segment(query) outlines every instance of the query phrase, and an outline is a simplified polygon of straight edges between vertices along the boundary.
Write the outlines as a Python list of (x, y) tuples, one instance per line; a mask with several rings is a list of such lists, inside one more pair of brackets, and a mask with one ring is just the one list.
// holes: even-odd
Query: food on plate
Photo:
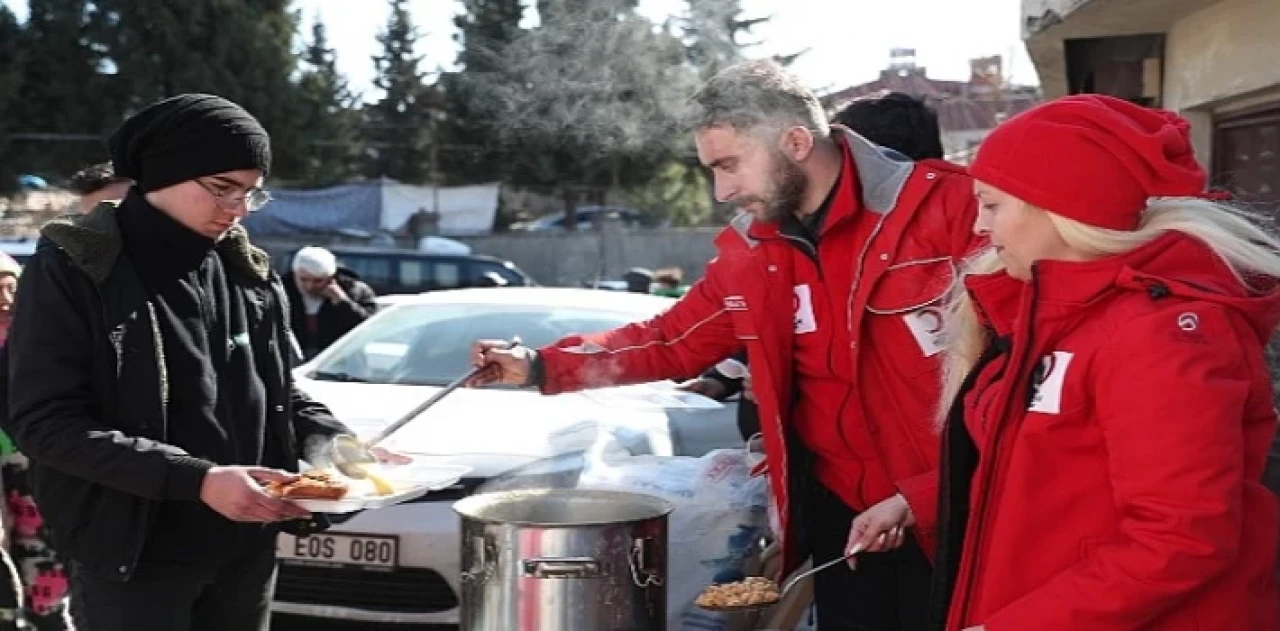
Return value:
[(349, 486), (340, 480), (336, 473), (320, 470), (313, 470), (300, 474), (296, 480), (287, 483), (271, 482), (266, 485), (266, 492), (281, 498), (292, 499), (335, 500), (345, 497), (349, 490)]
[(394, 494), (395, 490), (392, 484), (380, 473), (379, 468), (375, 465), (365, 465), (364, 472), (367, 478), (373, 486), (375, 495), (380, 496), (384, 496)]
[(706, 588), (694, 601), (697, 606), (709, 609), (720, 609), (775, 604), (780, 598), (779, 588), (773, 581), (762, 577), (749, 577), (742, 581), (713, 585)]

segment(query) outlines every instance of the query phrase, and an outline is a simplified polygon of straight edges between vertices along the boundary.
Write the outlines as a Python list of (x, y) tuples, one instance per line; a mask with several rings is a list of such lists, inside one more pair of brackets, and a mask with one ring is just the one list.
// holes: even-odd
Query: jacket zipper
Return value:
[[(865, 259), (873, 243), (885, 224), (888, 214), (880, 214), (878, 220), (863, 246), (858, 258), (858, 263), (846, 302), (846, 325), (847, 339), (850, 343), (849, 352), (852, 374), (856, 374), (858, 353), (857, 348), (853, 346), (857, 337), (854, 327), (853, 305), (863, 277), (865, 266)], [(854, 392), (855, 386), (851, 383), (846, 389), (846, 393), (839, 408), (836, 420), (837, 429), (842, 442), (849, 451), (853, 453), (843, 421), (845, 410)], [(864, 425), (869, 425), (864, 418)]]
[[(269, 279), (267, 285), (269, 289), (268, 293), (274, 298), (270, 311), (278, 317), (279, 325), (273, 327), (277, 336), (284, 339), (277, 339), (275, 353), (281, 360), (280, 379), (278, 383), (277, 395), (283, 398), (275, 405), (273, 411), (278, 408), (282, 415), (291, 414), (291, 389), (289, 385), (293, 360), (287, 356), (283, 345), (288, 344), (292, 349), (294, 342), (287, 311), (286, 312), (287, 299), (282, 288)], [(281, 423), (279, 430), (283, 436), (288, 458), (296, 457), (298, 450), (296, 438), (287, 417)]]
[[(846, 331), (850, 342), (856, 337), (853, 328), (853, 304), (865, 269), (865, 258), (877, 236), (882, 230), (887, 218), (887, 213), (880, 215), (872, 231), (858, 256), (858, 265), (846, 302)], [(851, 385), (846, 388), (846, 392), (837, 410), (837, 414), (834, 420), (841, 443), (849, 452), (854, 453), (843, 422), (849, 401), (852, 397), (854, 387)], [(783, 238), (803, 246), (814, 261), (820, 282), (826, 280), (816, 247), (807, 240), (783, 234)], [(835, 349), (829, 347), (827, 356), (829, 369), (833, 374), (838, 374), (835, 368)], [(857, 351), (850, 347), (850, 360), (855, 364), (853, 368), (856, 373)]]
[(1038, 299), (1038, 279), (1033, 264), (1029, 285), (1030, 297), (1026, 318), (1026, 341), (1023, 347), (1013, 358), (1015, 383), (1010, 384), (1002, 405), (994, 417), (997, 421), (990, 431), (990, 437), (986, 442), (989, 454), (980, 452), (979, 465), (982, 470), (973, 479), (982, 481), (983, 487), (973, 514), (975, 520), (972, 525), (971, 537), (967, 534), (965, 540), (973, 542), (973, 547), (963, 546), (961, 554), (962, 562), (966, 552), (975, 555), (968, 571), (958, 582), (952, 596), (953, 600), (959, 595), (959, 618), (962, 624), (968, 619), (973, 583), (978, 574), (980, 557), (976, 556), (984, 547), (984, 528), (988, 513), (987, 507), (993, 491), (994, 481), (990, 476), (994, 471), (998, 460), (997, 451), (1004, 428), (1008, 425), (1006, 418), (1011, 412), (1011, 405), (1024, 390), (1018, 387), (1026, 368), (1030, 353), (1034, 346), (1036, 304)]
[[(217, 332), (217, 319), (212, 310), (218, 305), (213, 305), (205, 286), (205, 282), (211, 282), (211, 276), (205, 273), (205, 263), (202, 263), (195, 274), (195, 285), (205, 338), (209, 346), (210, 361), (215, 375), (229, 366), (227, 340), (215, 339)], [(214, 408), (215, 418), (220, 414), (225, 416), (227, 423), (225, 428), (230, 442), (231, 455), (234, 459), (239, 455), (240, 443), (237, 435), (236, 424), (231, 417), (231, 409), (224, 395), (221, 383), (217, 383), (217, 393), (215, 397)], [(229, 316), (226, 323), (229, 334), (234, 334)], [(231, 288), (224, 269), (223, 274), (229, 295)], [(213, 251), (211, 256), (220, 257), (218, 251)], [(218, 258), (218, 266), (222, 268), (222, 260)], [(221, 381), (215, 378), (215, 382)]]
[(819, 280), (824, 280), (823, 270), (816, 246), (805, 239), (783, 234), (780, 237), (801, 247), (813, 262), (818, 273)]
[[(168, 396), (167, 373), (163, 359), (163, 343), (155, 316), (154, 306), (148, 298), (145, 302), (147, 306), (151, 332), (155, 343), (159, 386), (161, 399), (160, 420), (161, 426), (157, 439), (163, 442), (167, 440), (167, 406)], [(145, 535), (152, 525), (152, 501), (140, 502), (141, 521), (145, 529), (140, 536), (134, 532), (135, 545), (128, 552), (127, 565), (115, 568), (116, 573), (123, 577), (129, 577), (138, 565), (144, 544)], [(118, 347), (112, 342), (113, 352), (117, 353), (116, 362), (117, 368), (112, 387), (112, 407), (118, 410), (120, 403), (120, 371), (123, 360), (123, 343)], [(99, 303), (104, 329), (111, 321), (107, 308), (107, 303), (100, 287), (93, 283), (93, 289)], [(108, 328), (108, 337), (111, 332)]]

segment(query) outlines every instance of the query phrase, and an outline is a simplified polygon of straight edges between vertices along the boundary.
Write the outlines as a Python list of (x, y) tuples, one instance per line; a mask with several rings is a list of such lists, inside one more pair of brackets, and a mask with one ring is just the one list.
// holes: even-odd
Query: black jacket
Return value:
[(334, 279), (350, 300), (336, 304), (325, 299), (317, 313), (318, 325), (316, 333), (309, 333), (306, 321), (306, 311), (292, 274), (287, 274), (282, 281), (291, 305), (291, 323), (292, 329), (307, 359), (326, 348), (377, 311), (376, 293), (354, 273), (340, 267)]
[[(31, 460), (35, 497), (59, 550), (98, 576), (126, 581), (132, 576), (162, 500), (182, 500), (209, 465), (165, 442), (169, 430), (166, 406), (170, 390), (164, 347), (153, 306), (127, 256), (121, 256), (121, 238), (113, 204), (103, 204), (88, 214), (56, 220), (42, 228), (42, 240), (20, 279), (21, 301), (16, 307), (3, 365), (7, 374), (7, 410), (2, 427)], [(263, 453), (263, 465), (295, 470), (307, 441), (347, 431), (324, 406), (311, 400), (293, 386), (286, 295), (265, 254), (250, 244), (243, 229), (234, 229), (215, 246), (227, 273), (228, 291), (239, 293), (248, 314), (247, 330), (266, 393), (268, 431), (276, 432), (277, 453)]]

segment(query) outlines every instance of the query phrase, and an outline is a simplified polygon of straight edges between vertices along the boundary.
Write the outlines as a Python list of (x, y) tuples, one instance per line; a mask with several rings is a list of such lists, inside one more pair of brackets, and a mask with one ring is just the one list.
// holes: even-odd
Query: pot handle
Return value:
[(596, 559), (589, 557), (565, 557), (561, 558), (535, 558), (522, 560), (523, 573), (526, 578), (551, 579), (590, 578), (597, 578), (601, 576), (601, 565)]
[(651, 586), (662, 586), (664, 582), (660, 568), (655, 567), (653, 548), (656, 544), (652, 538), (641, 538), (634, 541), (629, 561), (633, 581), (637, 587), (644, 588)]
[(476, 535), (473, 539), (473, 558), (472, 569), (464, 569), (461, 573), (462, 581), (475, 581), (481, 583), (487, 582), (491, 578), (496, 567), (497, 559), (496, 550), (493, 543), (488, 538)]

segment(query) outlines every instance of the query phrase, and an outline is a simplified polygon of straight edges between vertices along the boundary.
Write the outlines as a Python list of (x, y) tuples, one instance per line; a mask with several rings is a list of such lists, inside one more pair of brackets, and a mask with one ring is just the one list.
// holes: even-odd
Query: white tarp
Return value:
[(411, 216), (420, 211), (435, 211), (439, 213), (439, 234), (457, 236), (486, 234), (491, 233), (499, 203), (500, 183), (453, 187), (413, 186), (385, 180), (382, 187), (381, 214), (381, 228), (388, 230), (397, 230), (404, 226)]

